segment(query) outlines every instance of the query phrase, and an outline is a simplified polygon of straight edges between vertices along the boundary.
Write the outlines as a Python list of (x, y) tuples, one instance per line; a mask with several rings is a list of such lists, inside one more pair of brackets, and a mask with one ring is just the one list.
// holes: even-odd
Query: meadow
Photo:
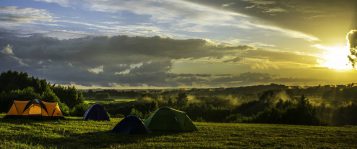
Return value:
[(123, 103), (129, 102), (136, 101), (136, 99), (130, 98), (116, 98), (112, 99), (88, 99), (84, 100), (84, 103), (89, 104), (96, 104), (94, 103), (101, 104), (108, 104)]
[(118, 118), (112, 118), (111, 122), (84, 121), (79, 117), (66, 117), (66, 120), (51, 120), (51, 121), (4, 119), (0, 118), (0, 148), (238, 148), (236, 147), (245, 148), (353, 148), (357, 147), (357, 126), (342, 126), (338, 127), (332, 126), (309, 126), (289, 125), (267, 124), (220, 123), (194, 122), (200, 131), (187, 133), (153, 133), (146, 135), (122, 135), (111, 133), (110, 130), (122, 119)]

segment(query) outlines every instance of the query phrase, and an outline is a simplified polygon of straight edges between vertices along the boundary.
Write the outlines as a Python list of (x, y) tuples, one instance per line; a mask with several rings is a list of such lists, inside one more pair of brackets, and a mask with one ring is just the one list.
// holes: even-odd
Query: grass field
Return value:
[(131, 102), (131, 101), (135, 101), (137, 99), (127, 98), (117, 98), (113, 99), (99, 99), (101, 100), (95, 99), (86, 99), (84, 102), (88, 104), (92, 104), (96, 103), (103, 104), (120, 103)]
[(205, 123), (203, 122), (195, 123), (200, 131), (189, 133), (152, 133), (148, 135), (122, 135), (114, 134), (109, 132), (116, 124), (121, 119), (113, 119), (109, 122), (84, 121), (77, 117), (70, 117), (65, 120), (47, 121), (16, 120), (0, 119), (0, 148), (149, 148), (231, 148), (235, 148), (239, 147), (248, 148), (308, 148), (357, 148), (357, 126), (336, 127), (316, 126), (273, 125), (269, 124), (243, 124), (221, 123)]

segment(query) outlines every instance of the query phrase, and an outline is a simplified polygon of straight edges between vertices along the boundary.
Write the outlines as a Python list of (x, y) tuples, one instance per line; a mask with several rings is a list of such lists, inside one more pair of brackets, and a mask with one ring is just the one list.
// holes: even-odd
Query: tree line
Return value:
[(0, 112), (7, 112), (12, 104), (14, 100), (25, 100), (40, 99), (44, 101), (53, 102), (58, 102), (61, 109), (64, 114), (67, 115), (71, 114), (71, 112), (76, 110), (76, 106), (80, 105), (84, 103), (84, 98), (81, 92), (78, 91), (75, 87), (67, 86), (56, 85), (48, 83), (45, 79), (39, 79), (28, 75), (27, 73), (14, 71), (8, 71), (0, 74)]
[(344, 125), (357, 124), (357, 87), (355, 84), (339, 85), (323, 85), (305, 87), (297, 86), (288, 86), (276, 84), (251, 86), (230, 88), (188, 89), (172, 89), (112, 90), (79, 90), (72, 86), (64, 86), (52, 84), (43, 79), (36, 78), (23, 72), (8, 71), (0, 74), (0, 112), (7, 112), (14, 100), (19, 100), (40, 99), (46, 101), (53, 101), (58, 102), (63, 113), (67, 115), (83, 116), (84, 113), (90, 105), (85, 103), (85, 99), (95, 99), (98, 101), (109, 101), (116, 98), (131, 98), (136, 100), (128, 102), (104, 102), (102, 103), (111, 116), (116, 117), (121, 117), (131, 114), (144, 118), (160, 107), (166, 106), (175, 108), (184, 111), (195, 121), (228, 122), (267, 123), (295, 124), (310, 125)]
[[(168, 106), (185, 111), (193, 120), (198, 121), (223, 122), (271, 123), (291, 124), (312, 125), (342, 125), (357, 124), (357, 108), (357, 88), (354, 84), (342, 85), (331, 85), (303, 87), (295, 86), (289, 86), (274, 84), (264, 85), (230, 88), (200, 89), (150, 90), (126, 90), (137, 101), (103, 104), (112, 116), (122, 116), (130, 114), (134, 114), (144, 118), (159, 107)], [(89, 92), (92, 97), (99, 97), (95, 94), (108, 94), (104, 97), (117, 98), (128, 98), (125, 94), (125, 90), (89, 90), (84, 92), (86, 98)]]

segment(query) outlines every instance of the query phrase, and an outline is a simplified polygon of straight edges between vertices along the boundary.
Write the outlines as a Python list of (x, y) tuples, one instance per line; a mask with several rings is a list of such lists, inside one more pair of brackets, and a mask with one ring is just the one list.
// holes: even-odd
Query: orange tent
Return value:
[(11, 107), (6, 116), (7, 117), (27, 117), (25, 116), (34, 117), (49, 117), (47, 118), (63, 117), (63, 115), (61, 111), (57, 102), (46, 102), (36, 99), (35, 100), (25, 101), (14, 100), (14, 101)]

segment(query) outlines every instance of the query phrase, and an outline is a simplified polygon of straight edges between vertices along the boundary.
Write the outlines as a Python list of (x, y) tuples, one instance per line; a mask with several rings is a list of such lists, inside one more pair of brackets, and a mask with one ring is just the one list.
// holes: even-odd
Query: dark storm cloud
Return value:
[(266, 74), (255, 73), (238, 75), (188, 74), (176, 74), (170, 73), (172, 66), (174, 60), (183, 59), (189, 59), (193, 60), (205, 57), (216, 58), (223, 58), (228, 55), (235, 55), (234, 59), (223, 61), (239, 63), (244, 58), (266, 59), (279, 62), (313, 63), (311, 57), (292, 53), (275, 51), (269, 51), (248, 46), (226, 46), (199, 39), (189, 39), (181, 40), (168, 38), (154, 37), (134, 37), (124, 36), (102, 37), (89, 37), (64, 40), (60, 40), (36, 34), (26, 37), (21, 37), (5, 32), (0, 32), (3, 35), (0, 41), (1, 53), (0, 51), (1, 71), (12, 70), (26, 71), (35, 76), (39, 76), (47, 79), (55, 83), (67, 84), (71, 83), (88, 86), (94, 85), (111, 87), (120, 85), (131, 86), (192, 86), (196, 85), (203, 86), (228, 86), (254, 84), (260, 82), (274, 81), (276, 78)]
[(167, 38), (155, 37), (132, 37), (124, 36), (102, 37), (90, 37), (64, 40), (60, 40), (39, 35), (34, 35), (27, 37), (19, 37), (12, 35), (6, 36), (8, 33), (3, 33), (3, 37), (0, 41), (0, 47), (2, 47), (2, 52), (0, 56), (2, 71), (10, 69), (25, 71), (29, 72), (34, 75), (43, 77), (57, 83), (75, 83), (83, 85), (95, 85), (108, 86), (120, 84), (137, 85), (149, 85), (160, 86), (175, 85), (175, 83), (166, 81), (170, 78), (169, 72), (172, 65), (172, 60), (185, 58), (192, 59), (206, 57), (219, 57), (254, 48), (247, 46), (230, 46), (216, 45), (201, 39), (191, 39), (179, 40)]
[(188, 0), (190, 1), (218, 8), (237, 12), (245, 14), (259, 19), (265, 23), (303, 32), (316, 36), (328, 42), (336, 40), (336, 36), (343, 37), (345, 33), (349, 31), (353, 25), (356, 25), (357, 0), (280, 0), (205, 0)]

